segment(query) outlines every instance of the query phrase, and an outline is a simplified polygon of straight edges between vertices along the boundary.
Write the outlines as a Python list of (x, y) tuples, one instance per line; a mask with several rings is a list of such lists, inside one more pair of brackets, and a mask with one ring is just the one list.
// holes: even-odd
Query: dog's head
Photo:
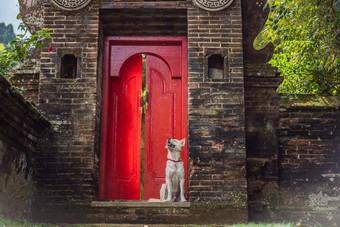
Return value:
[(183, 140), (178, 140), (170, 138), (168, 138), (166, 144), (165, 148), (169, 149), (170, 150), (178, 150), (180, 151), (185, 144), (185, 138), (181, 139)]

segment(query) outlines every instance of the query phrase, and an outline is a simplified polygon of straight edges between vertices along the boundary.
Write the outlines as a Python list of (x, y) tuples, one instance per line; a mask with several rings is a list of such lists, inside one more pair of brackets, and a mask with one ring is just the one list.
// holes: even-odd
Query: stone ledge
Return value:
[(139, 208), (143, 207), (158, 208), (190, 208), (190, 202), (157, 202), (139, 201), (92, 201), (91, 206), (92, 207), (128, 207)]

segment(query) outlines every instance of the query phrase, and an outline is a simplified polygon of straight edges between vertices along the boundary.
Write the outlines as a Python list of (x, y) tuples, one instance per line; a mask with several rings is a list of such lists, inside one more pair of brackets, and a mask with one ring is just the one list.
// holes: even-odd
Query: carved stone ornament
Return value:
[(61, 9), (67, 11), (76, 11), (81, 9), (88, 5), (92, 0), (50, 0), (52, 4)]
[(219, 11), (224, 9), (230, 5), (233, 1), (234, 0), (193, 0), (194, 3), (199, 7), (205, 10), (210, 11)]

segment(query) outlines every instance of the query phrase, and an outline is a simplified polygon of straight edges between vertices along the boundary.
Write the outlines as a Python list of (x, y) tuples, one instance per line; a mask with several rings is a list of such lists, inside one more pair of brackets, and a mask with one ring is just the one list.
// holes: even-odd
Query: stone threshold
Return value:
[(91, 206), (92, 207), (120, 207), (125, 208), (123, 207), (130, 208), (144, 208), (142, 207), (151, 208), (190, 208), (190, 202), (159, 202), (139, 201), (92, 201)]

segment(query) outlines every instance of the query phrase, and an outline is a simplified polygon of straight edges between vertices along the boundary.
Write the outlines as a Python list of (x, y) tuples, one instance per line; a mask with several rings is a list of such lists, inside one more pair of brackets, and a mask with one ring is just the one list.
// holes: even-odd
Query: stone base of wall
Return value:
[(280, 220), (290, 220), (296, 223), (300, 223), (304, 226), (339, 226), (340, 220), (340, 215), (339, 211), (333, 211), (329, 210), (321, 211), (298, 209), (295, 208), (294, 210), (290, 209), (283, 209), (280, 213)]
[(212, 203), (205, 203), (191, 203), (189, 207), (151, 207), (147, 206), (131, 207), (118, 206), (112, 207), (92, 207), (90, 203), (72, 203), (60, 205), (46, 206), (36, 206), (32, 210), (33, 216), (33, 220), (38, 222), (61, 223), (114, 223), (145, 224), (221, 224), (244, 223), (248, 222), (248, 213), (247, 208), (235, 208), (225, 204), (216, 202)]

